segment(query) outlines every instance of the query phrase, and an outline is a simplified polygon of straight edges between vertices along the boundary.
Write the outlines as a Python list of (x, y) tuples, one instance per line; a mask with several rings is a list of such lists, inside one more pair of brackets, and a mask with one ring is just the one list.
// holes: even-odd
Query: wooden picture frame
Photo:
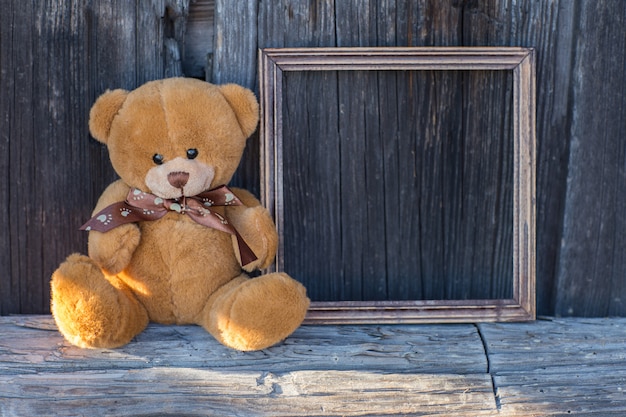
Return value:
[(260, 133), (261, 141), (261, 172), (262, 202), (274, 215), (280, 239), (276, 262), (271, 271), (282, 271), (284, 267), (285, 238), (283, 221), (286, 208), (283, 199), (283, 144), (288, 138), (283, 138), (283, 111), (284, 75), (289, 72), (324, 71), (423, 71), (511, 71), (513, 81), (512, 92), (513, 178), (512, 253), (510, 265), (512, 272), (512, 297), (503, 299), (408, 300), (373, 301), (313, 301), (306, 319), (307, 323), (329, 324), (354, 323), (431, 323), (454, 322), (519, 321), (533, 320), (535, 316), (535, 171), (535, 54), (533, 49), (516, 47), (385, 47), (379, 48), (272, 48), (259, 50), (261, 119)]

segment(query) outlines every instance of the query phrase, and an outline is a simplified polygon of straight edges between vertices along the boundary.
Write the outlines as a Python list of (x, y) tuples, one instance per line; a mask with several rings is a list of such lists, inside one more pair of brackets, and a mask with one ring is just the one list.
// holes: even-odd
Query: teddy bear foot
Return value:
[(53, 273), (51, 284), (52, 303), (51, 307), (54, 318), (60, 331), (69, 342), (82, 348), (112, 348), (126, 344), (136, 335), (144, 329), (148, 322), (147, 313), (134, 297), (128, 288), (116, 276), (105, 276), (97, 264), (87, 256), (73, 254)]
[(223, 344), (237, 350), (247, 351), (264, 349), (281, 341), (293, 332), (303, 321), (310, 302), (306, 295), (306, 290), (300, 283), (283, 273), (273, 273), (251, 279), (242, 276), (228, 283), (214, 294), (209, 301), (202, 326)]

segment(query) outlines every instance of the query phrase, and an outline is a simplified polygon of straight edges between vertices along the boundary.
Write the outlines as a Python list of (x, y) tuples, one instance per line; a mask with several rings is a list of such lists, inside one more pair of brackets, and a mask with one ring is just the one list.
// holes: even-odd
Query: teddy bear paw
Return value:
[(58, 329), (68, 341), (77, 346), (87, 348), (104, 348), (117, 347), (127, 343), (147, 325), (147, 315), (138, 304), (126, 291), (114, 285), (109, 280), (116, 281), (115, 277), (106, 278), (97, 264), (89, 257), (73, 253), (54, 273), (51, 282), (51, 292), (52, 298), (51, 309)]
[(213, 311), (218, 331), (215, 335), (222, 343), (232, 348), (243, 351), (260, 350), (271, 346), (283, 340), (299, 327), (305, 317), (310, 301), (307, 297), (305, 288), (300, 283), (283, 273), (272, 273), (245, 281), (234, 290), (220, 305), (219, 311)]

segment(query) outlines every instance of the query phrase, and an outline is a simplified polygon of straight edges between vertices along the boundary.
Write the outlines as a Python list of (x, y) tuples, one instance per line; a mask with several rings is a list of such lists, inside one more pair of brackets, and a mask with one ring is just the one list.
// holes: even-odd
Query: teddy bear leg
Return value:
[(126, 285), (116, 277), (105, 275), (97, 264), (89, 257), (73, 253), (53, 274), (51, 284), (52, 303), (51, 307), (54, 318), (60, 331), (69, 342), (82, 348), (112, 348), (124, 345), (145, 328), (148, 322), (148, 316), (144, 307), (139, 303)]
[(245, 351), (258, 350), (274, 345), (287, 337), (302, 323), (309, 305), (305, 289), (300, 283), (283, 273), (272, 273), (251, 279), (243, 275), (227, 283), (211, 296), (203, 313), (200, 324), (223, 344), (234, 349)]

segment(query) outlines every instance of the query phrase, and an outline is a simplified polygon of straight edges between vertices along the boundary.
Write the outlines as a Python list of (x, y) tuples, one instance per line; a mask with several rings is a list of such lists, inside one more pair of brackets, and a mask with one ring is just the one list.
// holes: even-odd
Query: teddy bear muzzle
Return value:
[(145, 184), (150, 191), (161, 198), (178, 198), (182, 196), (193, 196), (211, 188), (213, 180), (215, 177), (215, 169), (211, 166), (201, 162), (196, 159), (191, 160), (185, 159), (179, 157), (151, 168), (146, 175)]

